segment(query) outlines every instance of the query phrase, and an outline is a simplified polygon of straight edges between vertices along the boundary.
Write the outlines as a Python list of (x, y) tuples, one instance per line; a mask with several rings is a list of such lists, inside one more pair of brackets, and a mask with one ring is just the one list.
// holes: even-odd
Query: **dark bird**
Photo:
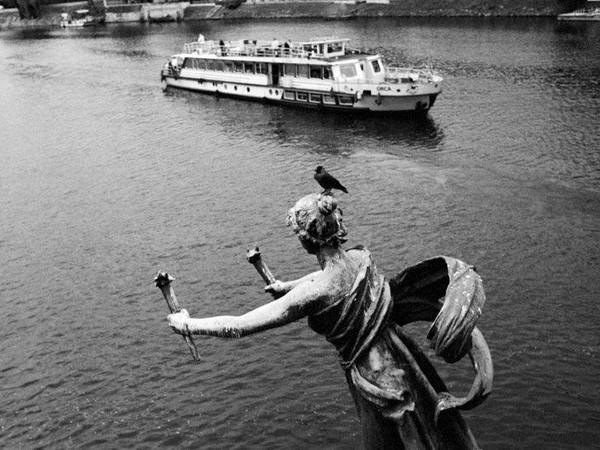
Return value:
[(315, 171), (314, 178), (326, 192), (330, 192), (333, 189), (337, 189), (342, 191), (348, 193), (347, 189), (334, 177), (325, 170), (322, 166), (318, 166)]

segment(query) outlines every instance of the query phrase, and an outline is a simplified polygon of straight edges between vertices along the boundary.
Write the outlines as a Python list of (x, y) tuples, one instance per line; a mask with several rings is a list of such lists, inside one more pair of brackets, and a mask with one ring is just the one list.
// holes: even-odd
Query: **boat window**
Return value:
[(357, 76), (357, 73), (356, 68), (354, 64), (343, 64), (345, 65), (340, 65), (340, 72), (343, 78), (353, 78)]
[(305, 92), (297, 92), (297, 100), (300, 101), (307, 101), (308, 97), (308, 94)]
[(312, 93), (310, 94), (309, 95), (309, 101), (315, 103), (320, 103), (321, 101), (321, 96), (320, 94), (316, 94)]
[(234, 67), (234, 63), (231, 61), (225, 61), (224, 63), (225, 67), (225, 71), (228, 72), (233, 72), (235, 71)]
[(327, 46), (327, 52), (330, 53), (339, 52), (343, 50), (343, 48), (342, 43), (336, 43), (329, 43)]
[(297, 76), (299, 77), (303, 77), (308, 78), (308, 66), (304, 65), (298, 65), (297, 68)]
[(243, 62), (237, 61), (234, 63), (235, 72), (242, 73), (244, 72), (244, 67)]
[(193, 66), (193, 58), (186, 58), (183, 63), (182, 68), (192, 68)]
[(295, 95), (293, 91), (284, 91), (283, 97), (287, 100), (295, 100)]
[(212, 70), (212, 71), (216, 70), (216, 64), (214, 60), (208, 60), (206, 66), (207, 64), (207, 70)]
[(350, 96), (338, 96), (340, 105), (352, 105), (353, 103), (354, 97)]
[(373, 69), (373, 70), (375, 73), (379, 73), (381, 70), (381, 66), (378, 60), (375, 60), (371, 62)]
[(220, 71), (224, 71), (224, 62), (222, 61), (216, 61), (215, 70)]
[(255, 72), (262, 74), (268, 74), (268, 67), (266, 63), (258, 63), (257, 66), (257, 71)]
[(247, 73), (254, 73), (254, 64), (251, 62), (244, 62), (244, 72)]
[(296, 65), (292, 64), (285, 64), (284, 67), (284, 74), (287, 76), (291, 76), (295, 77), (296, 75)]
[(310, 68), (310, 78), (323, 78), (322, 75), (322, 73), (321, 66), (309, 66)]
[(323, 102), (324, 104), (328, 104), (335, 105), (336, 104), (334, 96), (327, 94), (323, 94)]
[(325, 66), (323, 72), (323, 78), (328, 79), (334, 78), (333, 77), (331, 71), (331, 67), (327, 66)]

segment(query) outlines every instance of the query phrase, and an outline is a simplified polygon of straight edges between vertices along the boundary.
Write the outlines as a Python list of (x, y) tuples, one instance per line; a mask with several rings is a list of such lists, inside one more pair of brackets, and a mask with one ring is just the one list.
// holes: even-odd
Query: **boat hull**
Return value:
[[(425, 87), (413, 88), (417, 92), (403, 95), (388, 95), (374, 94), (370, 91), (350, 92), (340, 92), (297, 89), (280, 86), (269, 85), (265, 86), (238, 82), (226, 82), (161, 74), (161, 82), (164, 90), (171, 88), (183, 89), (196, 92), (252, 101), (259, 101), (297, 107), (341, 111), (391, 114), (398, 113), (414, 113), (419, 114), (426, 113), (433, 105), (440, 90)], [(410, 90), (411, 86), (405, 89)]]

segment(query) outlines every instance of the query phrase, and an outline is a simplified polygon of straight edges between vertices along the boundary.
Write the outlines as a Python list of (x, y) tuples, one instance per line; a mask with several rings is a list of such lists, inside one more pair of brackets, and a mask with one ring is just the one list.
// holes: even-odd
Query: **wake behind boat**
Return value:
[(385, 113), (412, 112), (425, 113), (430, 109), (441, 92), (443, 79), (429, 69), (386, 67), (380, 54), (368, 54), (348, 49), (349, 39), (321, 38), (298, 42), (241, 41), (229, 42), (204, 41), (185, 44), (183, 52), (170, 57), (161, 69), (161, 81), (164, 90), (170, 87), (253, 100), (266, 101), (281, 104), (327, 109)]

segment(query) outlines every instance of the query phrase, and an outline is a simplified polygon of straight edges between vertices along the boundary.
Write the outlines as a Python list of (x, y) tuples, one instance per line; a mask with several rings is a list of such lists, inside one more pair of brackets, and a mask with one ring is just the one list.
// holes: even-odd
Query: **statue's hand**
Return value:
[(265, 292), (270, 293), (274, 298), (278, 298), (286, 294), (287, 290), (286, 291), (285, 283), (279, 280), (276, 280), (275, 282), (265, 287)]
[(175, 333), (183, 335), (188, 335), (190, 334), (187, 321), (190, 317), (188, 312), (186, 309), (182, 309), (178, 312), (173, 314), (168, 315), (167, 320), (168, 318), (169, 325)]

